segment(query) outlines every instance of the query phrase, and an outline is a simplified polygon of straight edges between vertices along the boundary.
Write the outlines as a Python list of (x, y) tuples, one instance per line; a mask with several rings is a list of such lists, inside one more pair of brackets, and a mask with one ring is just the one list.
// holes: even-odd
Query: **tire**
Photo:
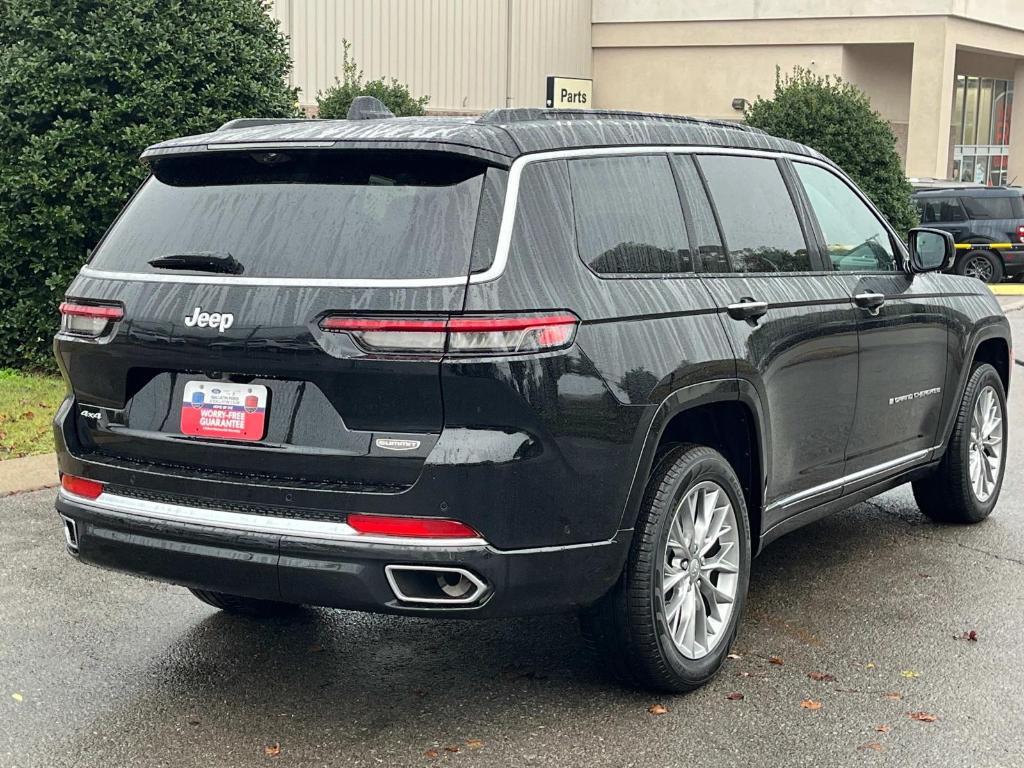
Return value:
[[(708, 447), (682, 443), (664, 454), (651, 472), (623, 574), (608, 595), (579, 615), (584, 639), (605, 669), (627, 685), (677, 693), (694, 690), (713, 679), (730, 651), (743, 610), (748, 585), (751, 554), (749, 521), (743, 493), (734, 471), (722, 455)], [(712, 530), (715, 515), (734, 523), (728, 531), (723, 524), (717, 541), (692, 565), (694, 550), (682, 546), (691, 535), (699, 536), (700, 527)], [(713, 612), (709, 610), (711, 592), (704, 582), (704, 572), (715, 591), (733, 595), (730, 603), (717, 603)], [(702, 521), (688, 531), (673, 526), (678, 514)], [(699, 642), (701, 622), (697, 612), (704, 610), (704, 628), (716, 629), (713, 635), (706, 633), (703, 648)], [(662, 587), (675, 579), (678, 583), (667, 591)], [(687, 505), (692, 498), (699, 504), (695, 511)], [(724, 509), (722, 498), (727, 499), (732, 517)], [(701, 517), (701, 511), (714, 510), (710, 518)], [(723, 569), (708, 567), (716, 559)]]
[[(929, 477), (913, 482), (913, 491), (920, 510), (931, 519), (942, 523), (971, 524), (980, 522), (988, 517), (997, 503), (1005, 470), (1007, 438), (1007, 409), (1003, 383), (995, 369), (990, 364), (979, 364), (973, 368), (958, 411), (951, 438), (937, 471)], [(975, 415), (990, 409), (998, 424), (982, 419), (982, 448), (978, 448), (978, 435), (975, 426)], [(982, 482), (977, 481), (972, 469), (972, 454), (977, 457), (977, 470), (982, 476)], [(991, 469), (989, 473), (983, 472), (986, 465)], [(988, 428), (992, 430), (988, 437), (984, 434)], [(997, 450), (994, 466), (992, 455)]]
[(961, 275), (975, 277), (987, 283), (1001, 283), (1005, 272), (1002, 261), (999, 256), (988, 250), (972, 250), (962, 257), (956, 266), (956, 272)]
[(269, 600), (264, 600), (205, 590), (189, 589), (191, 593), (202, 602), (231, 614), (243, 615), (253, 617), (267, 617), (287, 615), (297, 612), (301, 606), (295, 604)]

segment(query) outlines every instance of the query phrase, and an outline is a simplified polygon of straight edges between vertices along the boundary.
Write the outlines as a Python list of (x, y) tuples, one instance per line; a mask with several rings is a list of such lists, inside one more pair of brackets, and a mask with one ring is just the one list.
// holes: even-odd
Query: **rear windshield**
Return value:
[(243, 276), (361, 279), (462, 277), (468, 274), (475, 223), (486, 167), (469, 158), (439, 153), (338, 151), (301, 151), (233, 153), (161, 161), (97, 249), (90, 266), (103, 270), (173, 274), (147, 263), (159, 257), (209, 253), (232, 256), (241, 266)]

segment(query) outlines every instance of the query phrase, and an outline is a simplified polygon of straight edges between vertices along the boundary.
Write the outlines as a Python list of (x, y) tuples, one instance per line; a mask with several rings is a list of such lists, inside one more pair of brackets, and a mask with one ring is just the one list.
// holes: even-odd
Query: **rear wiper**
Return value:
[(151, 266), (159, 269), (184, 270), (190, 270), (230, 274), (241, 274), (244, 270), (243, 265), (228, 252), (191, 252), (193, 253), (169, 254), (152, 259), (147, 263)]

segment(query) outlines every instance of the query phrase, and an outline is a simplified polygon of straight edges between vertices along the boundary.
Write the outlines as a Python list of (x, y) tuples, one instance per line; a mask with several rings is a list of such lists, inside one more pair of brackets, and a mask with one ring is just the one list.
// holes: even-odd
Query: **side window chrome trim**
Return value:
[[(533, 163), (554, 160), (603, 156), (657, 154), (718, 154), (792, 160), (820, 166), (834, 173), (847, 183), (880, 219), (897, 244), (902, 258), (906, 259), (901, 239), (872, 203), (856, 187), (846, 174), (830, 163), (802, 154), (753, 149), (698, 145), (634, 145), (545, 151), (523, 155), (514, 160), (509, 170), (508, 182), (494, 259), (486, 270), (468, 275), (468, 284), (486, 283), (499, 278), (506, 270), (514, 227), (520, 182), (524, 168)], [(211, 284), (249, 286), (280, 286), (366, 288), (453, 287), (467, 285), (467, 276), (410, 279), (400, 278), (365, 279), (355, 278), (267, 278), (221, 275), (169, 275), (98, 270), (86, 264), (79, 273), (82, 277), (161, 283)]]

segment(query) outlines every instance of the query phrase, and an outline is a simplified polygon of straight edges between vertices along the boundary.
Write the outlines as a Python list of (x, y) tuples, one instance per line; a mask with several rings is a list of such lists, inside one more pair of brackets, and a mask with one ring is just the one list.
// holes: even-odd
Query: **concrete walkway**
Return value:
[(55, 454), (44, 454), (0, 461), (0, 496), (52, 487), (59, 484)]

